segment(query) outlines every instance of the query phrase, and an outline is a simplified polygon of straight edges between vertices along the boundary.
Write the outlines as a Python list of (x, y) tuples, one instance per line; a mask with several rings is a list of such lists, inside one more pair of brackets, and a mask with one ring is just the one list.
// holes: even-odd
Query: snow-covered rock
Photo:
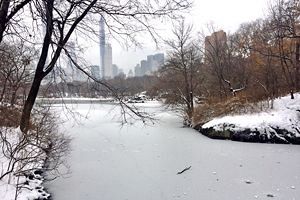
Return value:
[(287, 143), (300, 144), (300, 93), (295, 94), (295, 99), (291, 99), (290, 96), (285, 96), (274, 100), (274, 108), (263, 112), (241, 115), (233, 115), (216, 118), (208, 122), (201, 126), (195, 126), (195, 129), (199, 130), (203, 134), (215, 139), (229, 139), (250, 142), (262, 142)]

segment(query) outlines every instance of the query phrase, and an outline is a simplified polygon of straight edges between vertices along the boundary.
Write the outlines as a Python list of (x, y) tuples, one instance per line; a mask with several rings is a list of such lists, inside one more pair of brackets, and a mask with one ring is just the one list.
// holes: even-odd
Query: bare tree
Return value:
[[(20, 124), (21, 132), (27, 133), (29, 126), (30, 114), (34, 104), (42, 81), (56, 66), (56, 64), (67, 43), (74, 32), (82, 33), (83, 31), (94, 32), (91, 22), (95, 21), (95, 16), (106, 14), (108, 19), (106, 21), (110, 31), (130, 39), (134, 40), (134, 33), (141, 31), (147, 31), (154, 36), (154, 30), (150, 23), (151, 17), (161, 17), (165, 16), (174, 17), (178, 11), (188, 8), (191, 4), (186, 0), (177, 1), (173, 0), (167, 0), (162, 2), (154, 1), (131, 1), (123, 2), (117, 1), (105, 2), (94, 0), (76, 1), (62, 1), (46, 0), (48, 1), (35, 2), (35, 9), (31, 11), (35, 19), (40, 18), (45, 26), (45, 33), (40, 57), (36, 68), (33, 82), (24, 106)], [(46, 62), (49, 58), (49, 63)]]
[[(27, 5), (33, 0), (20, 0), (22, 1), (16, 0), (1, 0), (0, 3), (0, 43), (1, 43), (5, 34), (9, 33), (9, 31), (7, 30), (9, 26), (16, 25), (14, 22), (15, 22), (14, 17), (16, 17), (16, 15), (20, 14), (26, 5)], [(13, 28), (12, 28), (13, 30), (15, 29)]]
[(299, 28), (299, 21), (300, 13), (299, 6), (299, 1), (295, 0), (287, 0), (289, 1), (278, 0), (275, 4), (271, 6), (270, 10), (269, 25), (270, 31), (273, 35), (273, 44), (276, 48), (276, 52), (271, 56), (277, 57), (279, 61), (282, 72), (285, 78), (287, 84), (290, 90), (292, 100), (294, 98), (293, 93), (295, 90), (299, 90), (299, 79), (300, 75), (299, 56), (299, 41), (300, 37)]
[(239, 43), (240, 47), (244, 49), (248, 65), (248, 75), (249, 79), (248, 83), (248, 92), (255, 93), (255, 100), (269, 99), (271, 102), (279, 95), (279, 91), (282, 86), (282, 81), (281, 74), (278, 64), (278, 60), (275, 56), (276, 48), (272, 45), (272, 32), (269, 31), (268, 21), (260, 19), (250, 23), (246, 23), (242, 25), (239, 29), (237, 33), (240, 37), (240, 41)]
[(1, 59), (0, 64), (0, 73), (2, 85), (1, 86), (0, 102), (3, 102), (5, 100), (6, 103), (10, 103), (10, 106), (12, 106), (16, 103), (17, 97), (20, 93), (20, 89), (26, 85), (30, 81), (32, 73), (32, 64), (36, 56), (36, 52), (34, 48), (30, 48), (22, 41), (15, 44), (10, 44), (2, 43), (0, 47), (0, 55)]
[(170, 48), (169, 55), (165, 65), (160, 72), (160, 78), (163, 84), (160, 84), (162, 88), (164, 88), (167, 99), (167, 103), (178, 105), (182, 105), (184, 110), (186, 120), (191, 121), (193, 116), (194, 106), (194, 99), (195, 91), (198, 90), (201, 82), (201, 61), (202, 57), (198, 48), (196, 47), (192, 37), (192, 26), (186, 26), (183, 20), (174, 28), (173, 32), (175, 39), (173, 40), (166, 41), (166, 43)]

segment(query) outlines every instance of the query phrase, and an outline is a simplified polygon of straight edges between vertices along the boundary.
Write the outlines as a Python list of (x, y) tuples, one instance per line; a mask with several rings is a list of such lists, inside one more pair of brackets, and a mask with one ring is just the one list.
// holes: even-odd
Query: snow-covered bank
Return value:
[(295, 99), (290, 99), (290, 96), (286, 96), (274, 100), (274, 108), (263, 112), (250, 114), (226, 116), (214, 119), (201, 126), (195, 126), (195, 129), (199, 131), (203, 134), (209, 137), (219, 139), (229, 139), (250, 142), (261, 142), (284, 143), (300, 144), (300, 93), (295, 94)]
[(1, 134), (0, 142), (1, 146), (0, 157), (0, 200), (14, 200), (17, 195), (17, 200), (42, 200), (50, 198), (50, 194), (47, 193), (42, 185), (44, 180), (43, 175), (42, 177), (44, 163), (46, 156), (45, 152), (38, 147), (33, 143), (23, 142), (23, 139), (19, 139), (21, 133), (19, 128), (0, 128)]

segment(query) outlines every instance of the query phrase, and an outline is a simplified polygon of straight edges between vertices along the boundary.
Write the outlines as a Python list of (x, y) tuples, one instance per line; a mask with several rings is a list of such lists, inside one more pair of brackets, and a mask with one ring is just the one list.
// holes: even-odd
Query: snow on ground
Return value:
[(216, 118), (210, 121), (202, 126), (203, 129), (213, 128), (218, 131), (226, 130), (237, 131), (241, 131), (246, 129), (255, 130), (261, 132), (267, 133), (267, 135), (275, 129), (273, 128), (285, 130), (297, 137), (300, 137), (300, 93), (295, 94), (295, 99), (291, 99), (290, 96), (287, 96), (275, 99), (274, 104), (274, 108), (268, 110), (264, 112), (250, 114), (225, 116), (224, 117)]
[[(3, 177), (0, 181), (0, 200), (15, 200), (17, 186), (19, 183), (19, 188), (17, 192), (17, 200), (28, 200), (45, 199), (50, 196), (49, 194), (44, 191), (44, 187), (42, 185), (44, 178), (40, 174), (36, 173), (28, 173), (28, 175), (15, 176), (12, 172), (8, 175)], [(7, 146), (12, 147), (13, 150), (18, 144), (18, 137), (21, 133), (19, 128), (1, 128), (1, 132), (3, 139), (1, 137), (0, 142), (1, 147), (0, 156), (0, 176), (7, 172), (14, 160), (9, 158), (2, 153), (6, 151), (6, 155), (8, 155)], [(13, 156), (19, 160), (21, 154), (30, 153), (26, 155), (29, 155), (33, 157), (41, 152), (38, 149), (31, 145), (27, 145), (25, 148), (20, 150), (20, 154)], [(30, 164), (26, 164), (22, 171), (26, 171), (28, 169), (37, 169), (42, 168), (43, 163), (32, 163)], [(24, 165), (20, 165), (17, 161), (14, 172), (15, 170)], [(4, 139), (9, 141), (10, 145), (5, 145)], [(43, 157), (43, 155), (40, 156)]]
[[(80, 110), (81, 113), (89, 113), (89, 118), (74, 126), (71, 119), (66, 123), (64, 128), (74, 138), (71, 145), (73, 149), (68, 159), (71, 173), (66, 177), (60, 177), (51, 182), (47, 186), (52, 193), (55, 200), (92, 200), (96, 199), (113, 200), (200, 200), (251, 200), (255, 199), (264, 200), (298, 200), (300, 195), (300, 162), (299, 158), (300, 154), (299, 146), (293, 145), (245, 143), (222, 140), (213, 140), (202, 135), (190, 128), (182, 128), (182, 120), (176, 113), (152, 106), (146, 110), (157, 113), (154, 115), (161, 120), (150, 126), (145, 126), (141, 123), (121, 127), (117, 120), (112, 120), (111, 116), (119, 112), (112, 109), (113, 105), (93, 105), (92, 111), (89, 105), (75, 105), (74, 111)], [(177, 174), (190, 166), (192, 167), (181, 174)]]

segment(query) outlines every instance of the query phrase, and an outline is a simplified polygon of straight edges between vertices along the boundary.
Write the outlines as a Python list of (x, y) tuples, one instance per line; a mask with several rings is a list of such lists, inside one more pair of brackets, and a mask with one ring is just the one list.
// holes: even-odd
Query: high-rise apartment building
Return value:
[(148, 69), (148, 65), (147, 60), (143, 60), (140, 62), (141, 70), (141, 74), (142, 76), (145, 75)]
[(101, 77), (102, 79), (106, 79), (113, 78), (112, 59), (112, 48), (110, 44), (106, 42), (105, 27), (105, 20), (103, 16), (101, 16), (100, 21), (100, 33), (99, 37), (100, 41), (100, 61), (101, 73)]
[(76, 64), (77, 60), (76, 50), (76, 46), (75, 42), (69, 42), (67, 45), (67, 47), (69, 51), (69, 53), (72, 58), (73, 61), (71, 61), (71, 59), (68, 59), (67, 67), (66, 70), (65, 69), (68, 79), (66, 80), (72, 82), (75, 81), (82, 82), (87, 80), (87, 78), (82, 71), (81, 71), (77, 68), (73, 62), (74, 61)]
[(98, 80), (100, 80), (100, 67), (97, 65), (92, 65), (94, 66), (90, 66), (91, 73), (92, 77), (93, 77)]
[(163, 53), (159, 53), (154, 55), (153, 56), (153, 62), (152, 71), (156, 71), (160, 69), (161, 69), (161, 68), (164, 64), (164, 55)]
[(227, 37), (226, 32), (225, 32), (222, 30), (215, 32), (210, 35), (205, 37), (205, 56), (206, 60), (208, 57), (214, 56), (218, 56), (217, 54), (220, 52), (222, 52), (226, 46), (227, 42)]
[(140, 64), (137, 64), (134, 69), (134, 76), (138, 77), (142, 76)]
[(112, 48), (110, 44), (108, 42), (105, 46), (104, 64), (103, 69), (104, 67), (104, 72), (103, 77), (104, 79), (108, 79), (113, 78), (112, 60)]
[(148, 55), (147, 58), (147, 69), (145, 73), (145, 74), (150, 75), (151, 71), (152, 73), (152, 68), (154, 64), (154, 59), (153, 55)]
[(113, 78), (117, 76), (118, 76), (119, 71), (119, 67), (115, 64), (113, 64), (112, 69)]
[(140, 64), (141, 65), (137, 64), (134, 69), (135, 75), (135, 76), (139, 76), (150, 75), (154, 72), (160, 69), (164, 64), (164, 54), (162, 53), (157, 53), (159, 54), (149, 55), (147, 56), (147, 60), (141, 60)]

